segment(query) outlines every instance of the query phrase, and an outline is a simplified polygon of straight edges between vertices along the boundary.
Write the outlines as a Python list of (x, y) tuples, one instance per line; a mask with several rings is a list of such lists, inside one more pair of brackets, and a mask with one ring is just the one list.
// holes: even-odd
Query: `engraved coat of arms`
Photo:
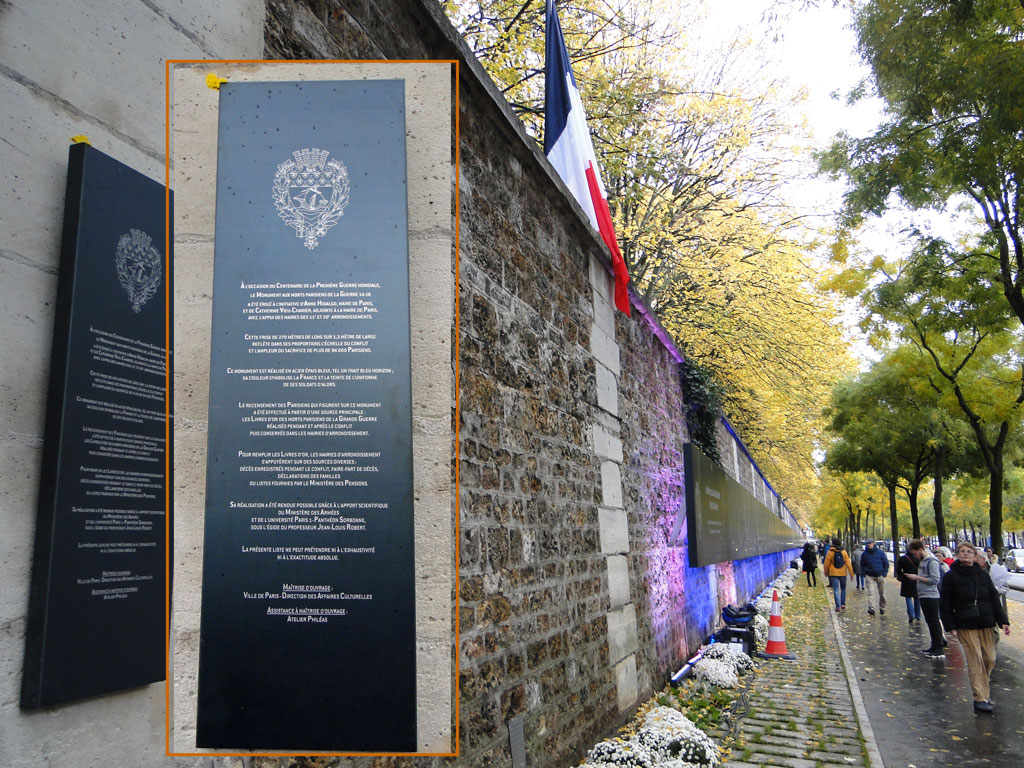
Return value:
[(152, 238), (143, 231), (132, 228), (128, 233), (121, 236), (118, 242), (115, 259), (116, 269), (119, 281), (129, 297), (134, 312), (138, 313), (142, 307), (156, 292), (162, 281), (162, 262), (161, 255), (152, 244)]
[(349, 182), (347, 170), (341, 161), (334, 159), (328, 160), (329, 152), (323, 150), (306, 148), (293, 152), (293, 158), (279, 164), (273, 186), (273, 194), (276, 208), (280, 217), (296, 231), (296, 236), (304, 239), (305, 246), (310, 249), (315, 248), (325, 233), (339, 221), (349, 200)]

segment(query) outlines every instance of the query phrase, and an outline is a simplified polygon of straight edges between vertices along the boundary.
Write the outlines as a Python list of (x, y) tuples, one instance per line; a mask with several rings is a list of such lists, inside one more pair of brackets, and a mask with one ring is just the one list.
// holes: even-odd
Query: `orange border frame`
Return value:
[[(460, 601), (460, 563), (459, 434), (460, 404), (459, 328), (460, 316), (459, 289), (460, 219), (460, 61), (456, 59), (327, 60), (166, 59), (165, 67), (165, 253), (172, 254), (170, 200), (171, 189), (170, 172), (170, 86), (171, 64), (382, 64), (421, 63), (454, 65), (455, 169), (454, 215), (455, 221), (454, 254), (454, 365), (455, 387), (454, 440), (455, 482), (454, 507), (454, 537), (455, 597), (453, 609), (455, 658), (451, 681), (455, 716), (454, 751), (444, 753), (398, 752), (394, 753), (364, 752), (174, 752), (170, 751), (171, 718), (170, 689), (172, 684), (170, 662), (171, 600), (170, 515), (165, 516), (165, 752), (167, 756), (251, 757), (334, 756), (460, 757), (460, 693), (458, 684), (460, 653), (459, 607)], [(165, 363), (165, 384), (167, 393), (172, 391), (170, 351), (173, 259), (168, 259), (168, 279), (165, 283), (165, 341), (167, 352)], [(170, 509), (173, 486), (169, 450), (165, 464), (165, 509)], [(173, 445), (170, 414), (170, 398), (165, 398), (165, 438), (167, 447)]]

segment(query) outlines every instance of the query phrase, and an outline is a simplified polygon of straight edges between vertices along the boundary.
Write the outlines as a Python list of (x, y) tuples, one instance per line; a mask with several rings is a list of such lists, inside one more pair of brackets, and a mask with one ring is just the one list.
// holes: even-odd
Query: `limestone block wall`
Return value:
[(0, 187), (0, 372), (0, 618), (0, 764), (7, 768), (91, 768), (95, 766), (207, 766), (196, 759), (175, 759), (164, 756), (164, 686), (160, 684), (29, 713), (21, 712), (18, 703), (53, 325), (69, 138), (84, 133), (95, 147), (161, 182), (165, 179), (164, 62), (165, 58), (260, 57), (263, 50), (265, 9), (262, 0), (228, 0), (213, 4), (192, 0), (95, 0), (83, 4), (56, 0), (11, 0), (0, 4), (0, 164), (4, 183)]

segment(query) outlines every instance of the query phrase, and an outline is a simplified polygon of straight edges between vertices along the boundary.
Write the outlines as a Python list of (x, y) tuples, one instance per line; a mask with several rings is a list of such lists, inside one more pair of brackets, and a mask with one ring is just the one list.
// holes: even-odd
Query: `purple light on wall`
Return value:
[(737, 592), (735, 578), (735, 561), (730, 561), (717, 564), (718, 586), (718, 602), (721, 607), (731, 604), (735, 604)]

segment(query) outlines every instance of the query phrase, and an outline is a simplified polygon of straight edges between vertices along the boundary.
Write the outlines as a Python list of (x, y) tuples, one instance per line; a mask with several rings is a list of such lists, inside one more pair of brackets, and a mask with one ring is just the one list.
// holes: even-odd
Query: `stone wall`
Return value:
[(0, 336), (0, 596), (0, 764), (6, 768), (129, 766), (136, 768), (209, 766), (204, 758), (177, 759), (164, 756), (165, 689), (163, 683), (31, 712), (22, 712), (18, 705), (42, 447), (69, 144), (71, 136), (86, 135), (95, 147), (162, 183), (165, 177), (165, 58), (256, 57), (262, 55), (265, 11), (263, 0), (232, 0), (211, 4), (197, 0), (98, 0), (81, 4), (62, 0), (6, 0), (0, 3), (0, 156), (4, 182), (0, 190), (0, 306), (4, 307)]

